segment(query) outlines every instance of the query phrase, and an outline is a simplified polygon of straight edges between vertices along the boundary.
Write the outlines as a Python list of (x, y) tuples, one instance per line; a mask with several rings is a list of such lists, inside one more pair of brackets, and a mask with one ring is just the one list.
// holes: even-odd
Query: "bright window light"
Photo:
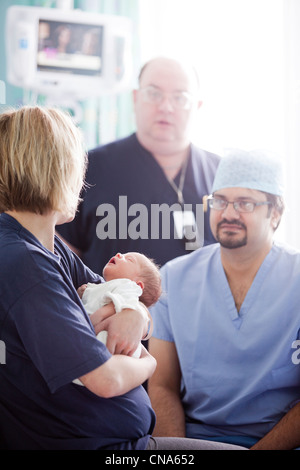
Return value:
[(152, 57), (159, 55), (168, 55), (182, 57), (192, 62), (197, 69), (200, 77), (203, 104), (199, 112), (198, 119), (193, 130), (192, 140), (202, 148), (222, 155), (227, 147), (236, 147), (244, 149), (263, 148), (273, 151), (283, 158), (286, 166), (288, 189), (286, 197), (287, 209), (277, 235), (280, 239), (300, 248), (300, 221), (298, 222), (298, 203), (300, 196), (299, 178), (300, 168), (300, 143), (297, 130), (300, 126), (300, 64), (299, 55), (300, 34), (299, 30), (300, 10), (300, 2), (295, 0), (140, 0), (140, 32), (141, 58), (143, 63)]

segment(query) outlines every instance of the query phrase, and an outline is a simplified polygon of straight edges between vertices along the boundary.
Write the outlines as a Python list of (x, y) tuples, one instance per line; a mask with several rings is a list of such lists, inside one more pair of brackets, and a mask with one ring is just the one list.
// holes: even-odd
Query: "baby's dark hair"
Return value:
[(143, 292), (139, 299), (147, 308), (154, 304), (158, 301), (162, 293), (161, 282), (159, 267), (153, 259), (145, 257), (146, 262), (140, 277), (144, 284)]

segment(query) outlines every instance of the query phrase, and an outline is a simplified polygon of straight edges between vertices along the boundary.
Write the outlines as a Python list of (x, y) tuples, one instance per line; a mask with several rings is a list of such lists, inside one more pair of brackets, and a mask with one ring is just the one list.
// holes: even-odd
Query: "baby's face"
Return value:
[(126, 278), (136, 282), (140, 279), (140, 275), (142, 271), (144, 263), (144, 257), (140, 253), (130, 252), (131, 253), (122, 254), (118, 253), (113, 257), (110, 260), (106, 265), (103, 270), (103, 276), (106, 281), (109, 281), (115, 279)]

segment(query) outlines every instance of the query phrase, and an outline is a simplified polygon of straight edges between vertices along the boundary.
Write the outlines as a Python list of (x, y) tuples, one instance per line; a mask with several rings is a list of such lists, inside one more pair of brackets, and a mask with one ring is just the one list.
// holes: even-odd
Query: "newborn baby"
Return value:
[[(123, 254), (119, 253), (109, 260), (103, 270), (103, 276), (106, 282), (101, 284), (85, 284), (78, 289), (78, 293), (81, 298), (87, 312), (90, 315), (98, 309), (106, 304), (113, 302), (116, 314), (120, 313), (125, 308), (139, 310), (143, 308), (140, 303), (141, 302), (147, 307), (153, 305), (159, 298), (161, 294), (161, 284), (159, 270), (156, 264), (144, 255), (134, 252)], [(96, 337), (106, 345), (107, 331), (101, 331)], [(133, 357), (140, 357), (141, 345), (134, 353)]]

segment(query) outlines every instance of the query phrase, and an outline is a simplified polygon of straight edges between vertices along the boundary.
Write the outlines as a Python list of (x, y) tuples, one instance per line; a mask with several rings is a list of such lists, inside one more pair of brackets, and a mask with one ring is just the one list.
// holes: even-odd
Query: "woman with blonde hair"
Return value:
[[(0, 115), (0, 233), (0, 338), (6, 346), (6, 365), (0, 368), (0, 439), (9, 449), (96, 448), (114, 445), (126, 448), (144, 448), (153, 427), (154, 415), (143, 387), (139, 387), (155, 369), (155, 362), (145, 350), (140, 361), (124, 355), (113, 355), (97, 341), (94, 330), (75, 290), (85, 282), (101, 282), (102, 278), (89, 270), (55, 235), (55, 225), (74, 219), (85, 174), (86, 160), (81, 134), (69, 116), (59, 110), (36, 107), (26, 107), (8, 111)], [(148, 319), (135, 312), (135, 333), (140, 339), (147, 330)], [(72, 380), (80, 377), (86, 389), (78, 391)], [(112, 419), (104, 418), (118, 412), (118, 427)], [(119, 399), (105, 401), (105, 410), (102, 410), (104, 400), (113, 396)], [(124, 344), (122, 349), (134, 348)]]
[[(139, 359), (130, 357), (148, 330), (149, 318), (147, 311), (124, 310), (118, 315), (112, 315), (110, 305), (97, 312), (97, 319), (89, 318), (77, 293), (77, 287), (89, 282), (101, 283), (103, 279), (85, 266), (55, 234), (55, 226), (74, 219), (84, 179), (86, 160), (80, 133), (70, 117), (56, 109), (46, 109), (36, 106), (7, 111), (0, 116), (0, 340), (5, 346), (5, 362), (0, 368), (0, 448), (16, 450), (23, 449), (145, 449), (158, 443), (150, 435), (154, 427), (155, 417), (147, 393), (141, 384), (151, 376), (157, 363), (144, 348)], [(97, 340), (96, 334), (102, 329), (108, 330), (109, 340), (106, 346)], [(86, 386), (82, 387), (72, 382), (78, 378)]]

